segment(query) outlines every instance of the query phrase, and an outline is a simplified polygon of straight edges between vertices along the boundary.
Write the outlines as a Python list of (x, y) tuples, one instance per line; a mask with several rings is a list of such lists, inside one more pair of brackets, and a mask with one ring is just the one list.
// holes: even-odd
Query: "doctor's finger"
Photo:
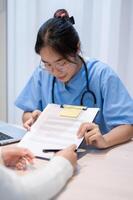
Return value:
[(96, 134), (96, 132), (94, 128), (93, 130), (87, 131), (86, 131), (84, 136), (85, 138), (88, 137), (88, 138), (95, 134)]
[(100, 139), (102, 137), (100, 135), (96, 134), (97, 135), (93, 135), (93, 136), (89, 138), (88, 143), (88, 144), (92, 145), (96, 145)]
[(87, 129), (87, 126), (90, 124), (88, 123), (85, 123), (81, 124), (81, 125), (77, 133), (78, 138), (80, 138), (84, 137), (85, 133)]
[(23, 125), (26, 130), (27, 128), (27, 131), (30, 131), (31, 126), (27, 125), (29, 124), (24, 123), (24, 125)]
[(83, 124), (82, 124), (78, 132), (78, 138), (80, 138), (84, 136), (86, 132), (91, 131), (91, 130), (96, 128), (99, 126), (97, 124), (93, 123), (85, 123)]
[(86, 142), (87, 145), (89, 140), (93, 135), (98, 134), (94, 131), (96, 130), (91, 130), (91, 131), (85, 133), (84, 137)]
[(35, 121), (39, 116), (41, 113), (41, 111), (40, 110), (36, 110), (32, 112), (32, 116)]
[(31, 117), (30, 119), (26, 121), (23, 125), (29, 132), (31, 127), (31, 126), (33, 123), (33, 118)]
[(89, 123), (82, 123), (79, 128), (78, 133), (82, 130), (82, 128), (88, 124)]
[(95, 145), (102, 137), (101, 133), (100, 132), (96, 132), (94, 133), (93, 131), (94, 135), (93, 133), (90, 137), (86, 137), (86, 143), (90, 145)]

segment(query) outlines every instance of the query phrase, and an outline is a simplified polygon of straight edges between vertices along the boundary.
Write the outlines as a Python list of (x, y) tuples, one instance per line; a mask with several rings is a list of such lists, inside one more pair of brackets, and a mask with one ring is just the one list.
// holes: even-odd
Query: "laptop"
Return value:
[(0, 121), (0, 146), (8, 144), (13, 143), (20, 141), (27, 131), (27, 130), (19, 126), (12, 124), (11, 124), (4, 122)]

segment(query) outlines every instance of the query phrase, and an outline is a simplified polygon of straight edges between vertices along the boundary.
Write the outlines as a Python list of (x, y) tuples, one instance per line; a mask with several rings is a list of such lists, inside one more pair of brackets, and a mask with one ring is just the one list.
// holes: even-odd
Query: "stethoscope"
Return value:
[[(79, 58), (82, 60), (85, 72), (86, 84), (86, 89), (83, 93), (81, 97), (80, 104), (82, 106), (84, 106), (83, 102), (86, 95), (89, 94), (89, 97), (91, 95), (95, 106), (96, 104), (96, 97), (93, 91), (90, 90), (89, 87), (88, 72), (86, 63), (82, 57)], [(55, 103), (54, 92), (55, 85), (56, 77), (53, 77), (52, 88), (52, 103)], [(91, 66), (91, 67), (97, 62), (99, 62), (97, 60), (93, 62)]]

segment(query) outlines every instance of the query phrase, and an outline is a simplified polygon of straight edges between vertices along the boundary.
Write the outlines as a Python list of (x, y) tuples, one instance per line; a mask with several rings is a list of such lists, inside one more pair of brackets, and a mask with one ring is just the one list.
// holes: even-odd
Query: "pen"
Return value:
[[(52, 152), (55, 153), (64, 149), (43, 149), (42, 152), (44, 153), (48, 153)], [(77, 152), (77, 149), (74, 151)]]
[(45, 153), (50, 153), (51, 152), (55, 153), (61, 150), (62, 149), (43, 149), (42, 151)]

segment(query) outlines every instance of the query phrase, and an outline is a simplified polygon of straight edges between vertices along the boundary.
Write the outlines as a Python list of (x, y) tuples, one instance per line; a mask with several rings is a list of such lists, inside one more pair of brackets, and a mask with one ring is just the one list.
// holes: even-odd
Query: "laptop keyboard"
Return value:
[(0, 140), (4, 140), (13, 139), (12, 137), (1, 132), (0, 133)]

